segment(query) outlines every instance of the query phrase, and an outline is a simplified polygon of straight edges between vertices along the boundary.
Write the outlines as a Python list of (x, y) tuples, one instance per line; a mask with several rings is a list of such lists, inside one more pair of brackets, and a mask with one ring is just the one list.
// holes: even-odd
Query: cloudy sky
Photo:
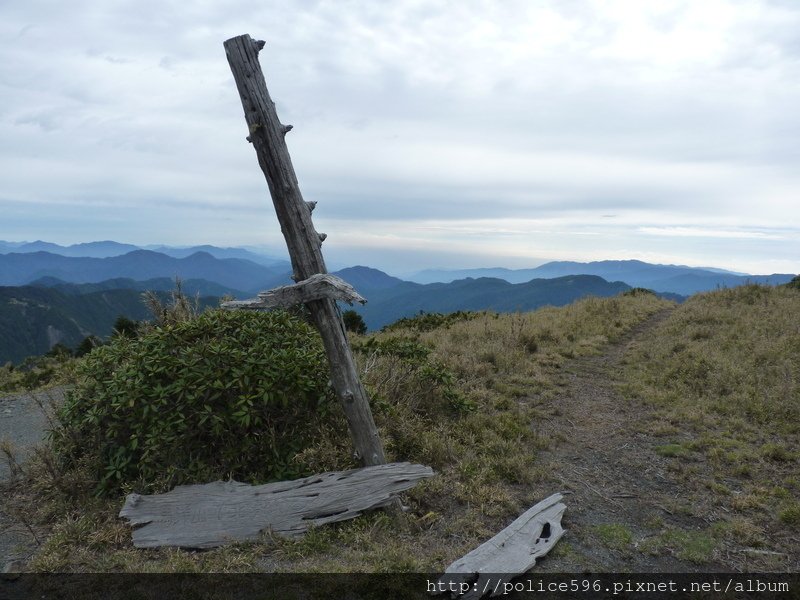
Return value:
[(252, 147), (221, 42), (243, 32), (268, 42), (260, 58), (281, 119), (295, 127), (287, 139), (304, 196), (319, 202), (314, 221), (329, 236), (323, 248), (330, 264), (368, 264), (401, 274), (428, 267), (535, 266), (547, 260), (637, 259), (763, 273), (800, 271), (800, 2), (773, 0), (642, 1), (632, 0), (275, 1), (235, 2), (148, 0), (5, 0), (0, 3), (0, 239), (13, 241), (42, 239), (64, 244), (104, 239), (140, 244), (262, 245), (279, 254), (283, 243)]

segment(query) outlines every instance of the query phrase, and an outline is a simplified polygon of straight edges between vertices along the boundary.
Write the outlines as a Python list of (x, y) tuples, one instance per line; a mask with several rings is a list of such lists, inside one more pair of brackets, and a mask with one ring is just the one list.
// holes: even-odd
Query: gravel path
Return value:
[[(19, 461), (23, 462), (30, 454), (33, 448), (44, 439), (49, 425), (48, 420), (40, 405), (50, 406), (63, 400), (65, 388), (57, 387), (44, 391), (39, 391), (34, 394), (24, 393), (0, 397), (0, 440), (10, 442)], [(0, 569), (6, 571), (14, 569), (19, 561), (24, 561), (30, 554), (35, 541), (29, 531), (22, 525), (13, 521), (0, 508)], [(0, 459), (0, 487), (8, 483), (11, 473), (8, 462), (3, 455)]]

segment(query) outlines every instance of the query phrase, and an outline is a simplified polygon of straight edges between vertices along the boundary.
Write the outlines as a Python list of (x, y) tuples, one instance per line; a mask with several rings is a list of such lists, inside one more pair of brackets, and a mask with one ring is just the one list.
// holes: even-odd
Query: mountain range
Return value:
[(86, 257), (69, 257), (42, 251), (23, 253), (0, 254), (0, 285), (10, 286), (25, 285), (44, 277), (56, 278), (68, 283), (95, 283), (116, 278), (129, 278), (137, 281), (163, 277), (189, 279), (204, 279), (228, 287), (254, 293), (274, 286), (290, 283), (288, 265), (279, 262), (272, 266), (261, 265), (249, 260), (234, 258), (216, 258), (208, 252), (196, 252), (184, 258), (176, 258), (157, 252), (145, 250), (136, 250), (126, 254), (104, 258)]
[(609, 261), (583, 263), (567, 261), (550, 262), (535, 268), (514, 270), (501, 268), (450, 270), (424, 270), (412, 276), (412, 280), (420, 283), (447, 282), (470, 277), (492, 277), (502, 279), (511, 283), (522, 283), (538, 278), (552, 278), (578, 274), (595, 275), (609, 281), (623, 281), (633, 287), (643, 287), (659, 292), (668, 292), (686, 296), (723, 287), (734, 287), (747, 283), (758, 283), (775, 285), (788, 282), (794, 276), (789, 274), (752, 275), (719, 269), (690, 267), (684, 266), (651, 264), (636, 260)]
[[(185, 279), (203, 279), (250, 293), (287, 282), (291, 267), (288, 261), (239, 248), (220, 248), (208, 245), (179, 248), (164, 246), (152, 246), (147, 249), (111, 241), (94, 242), (64, 246), (42, 241), (25, 243), (0, 241), (0, 285), (25, 285), (47, 275), (69, 282), (86, 283), (121, 277), (137, 280), (179, 276)], [(653, 264), (635, 260), (583, 262), (552, 261), (534, 268), (522, 269), (491, 268), (450, 270), (432, 269), (421, 271), (409, 277), (410, 281), (421, 284), (446, 283), (467, 278), (493, 278), (516, 284), (538, 279), (549, 279), (571, 275), (594, 275), (609, 281), (621, 281), (633, 287), (645, 287), (658, 292), (687, 295), (723, 287), (734, 287), (748, 282), (776, 285), (790, 281), (792, 274), (753, 275), (720, 269)], [(218, 263), (210, 258), (234, 262)]]
[[(131, 290), (141, 292), (148, 291), (161, 291), (168, 292), (174, 290), (176, 283), (175, 279), (165, 277), (148, 279), (143, 281), (138, 281), (128, 278), (116, 278), (94, 283), (69, 283), (53, 277), (44, 277), (31, 282), (31, 286), (52, 288), (70, 296), (83, 295), (99, 291), (116, 290)], [(245, 292), (202, 279), (186, 279), (181, 281), (182, 290), (189, 296), (219, 297), (230, 296), (241, 299), (251, 295)]]
[[(144, 289), (165, 292), (174, 288), (174, 277), (181, 277), (185, 292), (202, 297), (204, 306), (216, 305), (223, 295), (244, 299), (271, 288), (290, 283), (291, 266), (284, 260), (258, 255), (260, 262), (250, 259), (248, 250), (202, 246), (148, 250), (114, 242), (95, 242), (64, 247), (46, 242), (18, 243), (0, 242), (0, 287), (0, 313), (0, 363), (46, 352), (56, 342), (73, 345), (89, 334), (108, 336), (118, 315), (139, 319), (148, 317), (140, 296)], [(634, 261), (553, 262), (531, 269), (480, 269), (451, 271), (431, 270), (418, 273), (410, 282), (366, 266), (352, 267), (336, 272), (370, 301), (364, 306), (354, 307), (372, 330), (416, 313), (464, 310), (527, 311), (547, 304), (564, 305), (587, 295), (611, 296), (634, 287), (646, 287), (679, 301), (689, 294), (721, 287), (733, 287), (749, 282), (775, 284), (787, 283), (794, 275), (753, 276), (729, 271), (654, 264)], [(73, 256), (64, 254), (92, 254), (96, 256)]]
[(46, 252), (62, 256), (73, 257), (106, 258), (123, 255), (138, 250), (148, 250), (176, 258), (185, 258), (197, 252), (204, 252), (210, 254), (216, 258), (235, 258), (248, 260), (263, 265), (273, 267), (283, 267), (286, 271), (290, 269), (289, 261), (258, 253), (242, 248), (221, 248), (210, 245), (205, 245), (186, 247), (173, 247), (162, 245), (142, 247), (108, 240), (76, 244), (65, 246), (39, 240), (32, 242), (9, 242), (0, 240), (0, 254)]
[[(73, 347), (89, 334), (105, 337), (111, 334), (114, 321), (120, 314), (136, 320), (150, 318), (141, 298), (141, 290), (173, 290), (174, 282), (167, 278), (152, 279), (145, 281), (117, 278), (95, 283), (68, 283), (52, 277), (36, 280), (35, 285), (0, 287), (0, 362), (19, 361), (30, 355), (46, 353), (57, 342)], [(450, 312), (462, 310), (526, 311), (548, 304), (562, 306), (587, 295), (612, 296), (631, 288), (622, 282), (610, 283), (596, 276), (572, 276), (514, 284), (491, 278), (466, 279), (448, 283), (420, 284), (404, 281), (367, 267), (353, 267), (334, 273), (354, 285), (369, 301), (367, 305), (352, 307), (362, 315), (369, 328), (376, 329), (402, 318), (421, 312)], [(182, 287), (187, 293), (201, 295), (202, 306), (217, 306), (220, 296), (202, 296), (209, 291), (246, 298), (242, 292), (203, 280), (185, 280)]]
[(462, 310), (491, 310), (499, 312), (529, 311), (545, 305), (565, 305), (588, 295), (603, 297), (616, 295), (632, 288), (623, 282), (609, 282), (599, 277), (590, 275), (572, 275), (549, 279), (536, 279), (523, 283), (513, 284), (501, 279), (487, 277), (462, 279), (446, 283), (419, 284), (391, 277), (380, 271), (366, 267), (359, 266), (341, 270), (335, 274), (353, 285), (368, 301), (366, 305), (352, 307), (363, 317), (369, 329), (378, 329), (403, 317), (408, 317), (423, 312), (437, 312), (446, 313)]

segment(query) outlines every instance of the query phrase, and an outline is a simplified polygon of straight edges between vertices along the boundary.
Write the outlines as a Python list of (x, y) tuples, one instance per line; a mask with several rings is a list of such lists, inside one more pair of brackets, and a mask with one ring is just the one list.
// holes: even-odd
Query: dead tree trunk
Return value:
[[(305, 202), (302, 197), (284, 137), (293, 126), (280, 124), (273, 102), (270, 98), (258, 59), (258, 53), (264, 46), (264, 41), (255, 41), (247, 34), (224, 41), (227, 58), (239, 92), (249, 130), (248, 140), (255, 148), (259, 164), (266, 178), (280, 226), (286, 241), (294, 272), (293, 279), (298, 282), (327, 272), (321, 249), (325, 234), (317, 233), (312, 222), (311, 213), (316, 203)], [(327, 297), (305, 303), (323, 340), (330, 368), (333, 386), (344, 410), (355, 449), (355, 456), (365, 467), (385, 463), (384, 451), (370, 409), (367, 395), (358, 377), (339, 309), (334, 298)]]

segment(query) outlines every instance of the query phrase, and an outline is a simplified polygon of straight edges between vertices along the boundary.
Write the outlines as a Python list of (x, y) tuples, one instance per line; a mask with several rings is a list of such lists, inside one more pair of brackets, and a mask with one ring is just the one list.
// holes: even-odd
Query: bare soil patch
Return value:
[[(19, 393), (0, 398), (0, 440), (14, 454), (14, 460), (22, 462), (29, 456), (35, 446), (44, 440), (49, 424), (44, 408), (63, 398), (64, 387), (58, 387), (31, 393)], [(0, 504), (0, 569), (12, 569), (14, 564), (27, 560), (32, 553), (37, 541), (34, 535), (29, 529), (6, 514)], [(9, 483), (12, 476), (11, 465), (4, 455), (0, 460), (0, 489)]]

